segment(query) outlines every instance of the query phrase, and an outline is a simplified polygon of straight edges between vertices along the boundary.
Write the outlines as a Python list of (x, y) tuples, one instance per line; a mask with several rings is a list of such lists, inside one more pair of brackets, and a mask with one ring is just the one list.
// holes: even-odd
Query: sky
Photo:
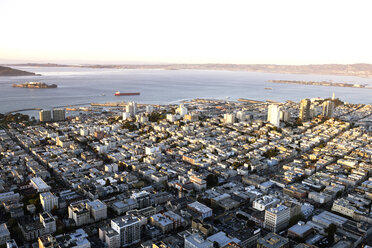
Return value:
[(226, 63), (249, 64), (323, 64), (372, 63), (372, 34), (371, 29), (372, 17), (371, 13), (372, 1), (368, 0), (236, 0), (79, 0), (0, 0), (0, 63), (24, 62), (101, 63)]

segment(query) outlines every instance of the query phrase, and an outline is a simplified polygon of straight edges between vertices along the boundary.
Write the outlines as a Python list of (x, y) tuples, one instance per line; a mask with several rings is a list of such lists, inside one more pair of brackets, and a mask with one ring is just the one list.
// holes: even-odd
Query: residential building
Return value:
[(302, 121), (306, 121), (310, 119), (311, 118), (310, 109), (311, 105), (311, 101), (308, 99), (302, 99), (300, 103), (300, 110), (299, 117)]
[(52, 117), (51, 112), (50, 110), (41, 110), (39, 113), (39, 118), (40, 122), (48, 122), (52, 121)]
[(200, 234), (196, 233), (184, 237), (184, 248), (213, 248), (213, 242), (211, 242), (203, 238)]
[(265, 211), (265, 228), (271, 231), (276, 232), (283, 230), (288, 224), (290, 217), (290, 209), (286, 206), (282, 205), (280, 205), (274, 208), (270, 208)]
[(274, 125), (274, 126), (279, 127), (280, 125), (280, 115), (281, 107), (277, 105), (272, 104), (268, 106), (268, 108), (267, 121)]
[(290, 246), (289, 240), (275, 233), (270, 233), (266, 235), (266, 236), (259, 239), (258, 238), (257, 244), (257, 248), (289, 248)]
[(7, 244), (5, 243), (11, 239), (9, 230), (8, 229), (6, 224), (4, 223), (0, 225), (0, 245)]
[(64, 121), (65, 119), (65, 109), (53, 109), (53, 121)]
[(45, 211), (49, 212), (54, 208), (58, 208), (58, 197), (53, 195), (51, 192), (42, 192), (44, 193), (40, 193), (40, 201), (42, 206), (44, 210)]
[(106, 204), (97, 199), (98, 200), (96, 200), (89, 202), (86, 203), (86, 207), (89, 211), (94, 221), (97, 221), (108, 218), (107, 217), (107, 208)]
[(127, 215), (122, 217), (121, 217), (111, 220), (111, 228), (117, 232), (120, 236), (120, 245), (121, 247), (125, 247), (133, 245), (141, 241), (141, 228), (140, 219), (131, 215)]

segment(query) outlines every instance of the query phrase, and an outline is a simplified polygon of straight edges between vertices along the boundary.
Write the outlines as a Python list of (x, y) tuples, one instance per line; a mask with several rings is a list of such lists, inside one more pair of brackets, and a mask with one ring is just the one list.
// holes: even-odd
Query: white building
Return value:
[(271, 104), (273, 105), (269, 105), (268, 110), (267, 121), (274, 125), (274, 126), (279, 127), (280, 125), (280, 115), (281, 107), (277, 105)]
[(31, 184), (33, 187), (34, 188), (39, 192), (43, 192), (50, 191), (51, 187), (45, 183), (43, 179), (39, 177), (35, 177), (30, 180)]
[(154, 107), (151, 105), (146, 105), (146, 112), (148, 113), (152, 113), (154, 111)]
[(97, 221), (108, 218), (107, 217), (107, 208), (106, 204), (97, 199), (91, 202), (86, 203), (86, 206), (90, 213), (94, 221)]
[(40, 194), (40, 201), (42, 206), (44, 210), (45, 211), (50, 212), (55, 206), (57, 209), (58, 205), (58, 197), (53, 195), (51, 192), (44, 192)]
[(45, 234), (54, 233), (56, 230), (56, 221), (54, 217), (49, 213), (48, 212), (44, 212), (40, 214), (40, 221), (43, 225), (45, 229)]
[(270, 208), (265, 211), (265, 228), (273, 232), (277, 232), (283, 230), (288, 224), (290, 217), (290, 209), (284, 205), (280, 205), (274, 208)]
[(197, 213), (200, 214), (202, 220), (203, 219), (213, 216), (212, 215), (212, 209), (203, 204), (198, 202), (199, 201), (196, 201), (192, 203), (187, 205), (188, 208)]
[(120, 246), (123, 247), (127, 247), (135, 244), (141, 241), (141, 231), (140, 218), (129, 215), (128, 215), (121, 217), (111, 220), (111, 228), (117, 232), (120, 236)]
[(177, 110), (177, 111), (181, 117), (184, 117), (188, 112), (187, 108), (183, 105), (185, 104), (180, 104), (178, 109)]
[(171, 114), (167, 114), (166, 117), (167, 121), (172, 122), (176, 121), (177, 119), (175, 115)]
[(101, 227), (103, 228), (99, 228), (99, 238), (104, 242), (105, 242), (108, 248), (119, 248), (120, 246), (120, 234), (110, 227)]
[(87, 202), (85, 201), (77, 201), (79, 202), (71, 203), (68, 208), (68, 212), (69, 218), (74, 220), (76, 224), (76, 226), (79, 226), (87, 224), (91, 222), (90, 219), (90, 213), (85, 204)]
[(253, 208), (254, 208), (260, 211), (263, 211), (269, 208), (274, 206), (280, 202), (280, 200), (274, 197), (267, 195), (264, 196), (260, 198), (258, 198), (253, 201)]
[(200, 234), (196, 233), (193, 234), (188, 236), (185, 236), (184, 241), (184, 248), (213, 248), (213, 243), (209, 241), (204, 239)]
[(129, 119), (131, 116), (129, 112), (124, 112), (122, 116), (122, 119), (125, 120)]
[(160, 148), (155, 146), (151, 146), (153, 147), (146, 147), (145, 149), (145, 153), (146, 155), (150, 155), (153, 154), (158, 153), (160, 152)]
[(137, 113), (137, 106), (135, 102), (129, 102), (126, 106), (126, 112), (130, 114), (131, 117), (134, 117)]
[(334, 107), (334, 102), (329, 100), (324, 102), (323, 103), (322, 107), (323, 105), (322, 115), (328, 117), (333, 117)]
[(8, 192), (2, 193), (0, 195), (0, 204), (2, 204), (4, 202), (12, 200), (19, 200), (20, 196), (19, 193), (15, 193), (12, 191)]
[(229, 114), (224, 114), (224, 122), (227, 124), (231, 124), (235, 123), (235, 114), (233, 113)]

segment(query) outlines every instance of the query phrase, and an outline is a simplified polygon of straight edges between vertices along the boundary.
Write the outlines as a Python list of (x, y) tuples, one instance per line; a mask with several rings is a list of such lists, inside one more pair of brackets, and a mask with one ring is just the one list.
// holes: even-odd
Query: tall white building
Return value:
[(184, 117), (188, 112), (187, 108), (183, 105), (185, 104), (180, 104), (178, 109), (177, 110), (177, 111), (181, 117)]
[(287, 206), (281, 205), (278, 206), (274, 208), (272, 208), (266, 209), (265, 214), (265, 228), (273, 232), (277, 232), (282, 230), (287, 226), (290, 219), (290, 210)]
[(111, 228), (117, 232), (120, 236), (120, 243), (121, 247), (125, 247), (133, 245), (141, 241), (141, 228), (140, 219), (131, 215), (127, 215), (122, 217), (121, 217), (111, 220)]
[(153, 105), (146, 105), (146, 111), (147, 113), (151, 113), (155, 110), (154, 109)]
[(334, 107), (334, 102), (329, 100), (324, 102), (323, 103), (323, 108), (322, 115), (328, 117), (333, 117)]
[(126, 112), (129, 113), (131, 117), (135, 116), (137, 113), (137, 106), (135, 102), (128, 102), (128, 104), (126, 106)]
[(122, 119), (125, 120), (129, 119), (131, 116), (129, 112), (123, 112)]
[(44, 210), (45, 211), (50, 212), (54, 207), (58, 208), (58, 197), (53, 195), (51, 192), (45, 192), (40, 194), (40, 201), (42, 206)]
[(231, 124), (235, 123), (235, 118), (236, 118), (234, 113), (230, 113), (232, 114), (224, 114), (224, 122), (227, 124)]
[(279, 127), (280, 125), (280, 115), (281, 107), (277, 105), (271, 104), (273, 105), (269, 105), (268, 110), (267, 121), (274, 125), (274, 126)]

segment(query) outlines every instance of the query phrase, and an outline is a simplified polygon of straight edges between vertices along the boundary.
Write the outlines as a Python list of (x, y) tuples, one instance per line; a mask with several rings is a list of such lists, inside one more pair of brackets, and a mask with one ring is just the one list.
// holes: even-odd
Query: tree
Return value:
[(210, 174), (206, 177), (207, 185), (208, 188), (213, 187), (218, 185), (218, 178), (217, 176), (213, 174)]
[(111, 184), (109, 179), (106, 179), (105, 186), (110, 186)]
[(337, 226), (335, 224), (331, 223), (325, 230), (326, 231), (328, 235), (327, 238), (330, 243), (333, 243), (334, 241), (334, 235), (337, 229)]

